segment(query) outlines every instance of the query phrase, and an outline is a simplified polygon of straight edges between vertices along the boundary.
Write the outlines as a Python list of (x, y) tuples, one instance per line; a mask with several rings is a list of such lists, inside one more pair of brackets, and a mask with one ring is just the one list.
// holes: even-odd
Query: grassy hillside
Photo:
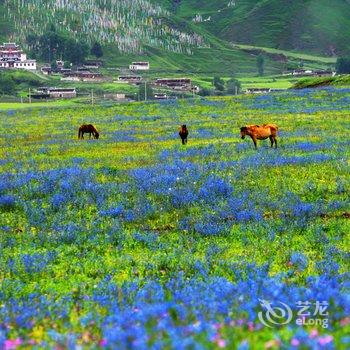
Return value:
[(188, 31), (184, 23), (177, 23), (169, 11), (155, 3), (145, 0), (112, 0), (104, 1), (96, 0), (92, 1), (88, 0), (57, 1), (53, 0), (42, 1), (32, 0), (25, 1), (19, 0), (3, 0), (5, 10), (2, 14), (4, 18), (10, 18), (15, 28), (16, 35), (21, 41), (25, 41), (28, 34), (43, 35), (54, 26), (57, 31), (63, 31), (78, 41), (84, 41), (91, 45), (96, 41), (105, 44), (114, 44), (121, 53), (143, 53), (145, 45), (165, 49), (172, 52), (192, 54), (194, 48), (207, 46), (205, 39), (195, 32)]
[(12, 27), (11, 21), (9, 21), (7, 17), (3, 15), (6, 12), (5, 7), (2, 0), (0, 0), (0, 41), (5, 41), (9, 36), (13, 30), (13, 25)]
[[(19, 0), (1, 0), (0, 5), (0, 39), (17, 41), (25, 46), (29, 34), (43, 35), (53, 26), (57, 31), (75, 39), (85, 41), (90, 45), (97, 40), (104, 46), (106, 66), (110, 68), (128, 66), (130, 61), (144, 59), (150, 61), (154, 73), (179, 74), (218, 74), (226, 76), (239, 75), (257, 75), (255, 46), (262, 46), (265, 59), (265, 74), (270, 75), (278, 74), (287, 68), (287, 64), (274, 58), (272, 50), (279, 48), (300, 51), (292, 53), (281, 51), (288, 59), (288, 64), (294, 65), (305, 59), (307, 68), (326, 68), (328, 64), (333, 64), (335, 59), (322, 56), (330, 53), (324, 47), (332, 48), (334, 52), (346, 52), (348, 43), (344, 38), (347, 34), (347, 11), (350, 7), (341, 0), (335, 0), (330, 21), (326, 18), (310, 17), (312, 21), (307, 25), (300, 26), (300, 35), (293, 30), (293, 23), (287, 18), (292, 10), (297, 20), (303, 22), (304, 15), (296, 15), (302, 7), (297, 0), (287, 9), (288, 1), (278, 1), (272, 0), (262, 1), (242, 0), (230, 1), (216, 0), (209, 2), (201, 0), (170, 0), (156, 1), (146, 0), (70, 1), (66, 7), (63, 1)], [(320, 8), (325, 11), (330, 7), (325, 1), (321, 0)], [(313, 1), (306, 1), (311, 12)], [(307, 43), (320, 46), (311, 48)], [(304, 51), (313, 53), (305, 56)], [(236, 45), (237, 41), (246, 45)], [(334, 48), (329, 42), (337, 44)]]
[(341, 75), (343, 76), (328, 77), (312, 78), (308, 78), (302, 79), (298, 81), (294, 84), (293, 88), (299, 89), (308, 88), (312, 88), (328, 86), (345, 87), (350, 87), (350, 75)]
[(203, 20), (198, 24), (223, 39), (237, 43), (242, 43), (275, 48), (281, 48), (289, 50), (296, 50), (329, 55), (350, 53), (350, 44), (348, 40), (350, 33), (350, 2), (342, 0), (246, 0), (224, 1), (216, 0), (208, 2), (203, 0), (187, 0), (181, 1), (176, 14), (189, 20), (194, 18), (197, 14), (201, 16)]

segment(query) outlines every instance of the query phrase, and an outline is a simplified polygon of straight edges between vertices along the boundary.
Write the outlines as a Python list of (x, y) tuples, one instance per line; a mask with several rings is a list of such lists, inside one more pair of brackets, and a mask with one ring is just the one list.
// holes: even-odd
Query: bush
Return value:
[(337, 59), (336, 66), (336, 72), (339, 74), (349, 74), (350, 72), (350, 57), (341, 57)]
[(16, 89), (16, 84), (12, 76), (9, 75), (5, 73), (1, 72), (0, 75), (0, 93), (2, 94), (11, 95), (15, 93)]
[(199, 95), (202, 96), (209, 96), (213, 95), (213, 90), (206, 88), (204, 88), (200, 90)]
[(213, 84), (216, 90), (220, 91), (224, 91), (224, 84), (225, 84), (223, 80), (220, 77), (216, 76), (213, 80)]
[(227, 87), (227, 93), (232, 95), (233, 94), (240, 93), (241, 89), (241, 84), (237, 79), (233, 78), (232, 78), (226, 83)]

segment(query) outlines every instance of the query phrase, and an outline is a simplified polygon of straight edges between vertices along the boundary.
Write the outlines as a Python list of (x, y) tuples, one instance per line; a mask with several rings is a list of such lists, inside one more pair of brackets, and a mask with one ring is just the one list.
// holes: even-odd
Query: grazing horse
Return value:
[(179, 135), (182, 141), (183, 146), (184, 145), (187, 144), (187, 138), (189, 133), (187, 128), (186, 125), (182, 125), (179, 130)]
[(257, 148), (257, 140), (264, 140), (268, 138), (269, 138), (271, 143), (271, 148), (275, 143), (275, 148), (277, 148), (277, 138), (276, 140), (278, 128), (277, 125), (273, 124), (264, 124), (262, 125), (248, 125), (240, 128), (240, 134), (242, 139), (244, 139), (246, 135), (250, 136), (253, 141), (256, 150)]
[(95, 127), (91, 124), (84, 124), (79, 127), (78, 138), (80, 139), (84, 139), (84, 133), (89, 133), (89, 138), (91, 138), (91, 133), (95, 139), (98, 139), (99, 137), (99, 133)]

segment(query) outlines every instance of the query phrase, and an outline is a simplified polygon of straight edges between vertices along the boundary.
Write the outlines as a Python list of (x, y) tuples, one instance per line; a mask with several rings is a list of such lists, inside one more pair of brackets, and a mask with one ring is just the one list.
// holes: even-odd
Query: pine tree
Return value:
[(265, 61), (264, 56), (260, 54), (257, 58), (257, 64), (258, 72), (259, 76), (263, 76), (264, 74), (264, 65)]
[(97, 42), (95, 42), (91, 49), (91, 54), (95, 56), (97, 58), (99, 58), (103, 56), (103, 52), (101, 44)]

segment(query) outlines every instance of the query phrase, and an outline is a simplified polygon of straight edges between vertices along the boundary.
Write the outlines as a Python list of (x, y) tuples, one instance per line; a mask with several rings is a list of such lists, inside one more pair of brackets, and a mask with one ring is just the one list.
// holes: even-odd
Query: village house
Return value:
[(187, 78), (159, 78), (155, 80), (154, 84), (159, 87), (163, 87), (175, 90), (191, 91), (192, 87), (191, 79)]
[(246, 94), (264, 94), (274, 92), (281, 92), (286, 91), (286, 89), (270, 88), (247, 88), (245, 91)]
[(103, 64), (104, 63), (100, 60), (86, 60), (83, 66), (88, 69), (96, 69), (100, 68)]
[(61, 77), (61, 81), (76, 81), (91, 82), (102, 81), (103, 77), (101, 73), (97, 73), (88, 71), (77, 71), (75, 72), (68, 72), (63, 74), (63, 77)]
[(156, 93), (155, 95), (154, 93), (154, 98), (158, 100), (164, 100), (168, 99), (168, 98), (167, 94), (163, 93)]
[(56, 68), (60, 70), (64, 68), (64, 61), (62, 60), (56, 60), (56, 65), (58, 67)]
[(192, 85), (190, 89), (191, 92), (198, 93), (200, 90), (199, 86), (193, 85)]
[(285, 75), (289, 75), (306, 77), (309, 76), (317, 77), (326, 76), (335, 76), (336, 74), (337, 73), (331, 70), (311, 70), (301, 69), (297, 69), (290, 73), (286, 72), (282, 74)]
[(317, 71), (313, 71), (313, 75), (316, 76), (320, 77), (325, 76), (335, 76), (336, 74), (337, 73), (331, 70), (315, 70)]
[(53, 72), (51, 67), (49, 66), (42, 66), (40, 70), (42, 74), (47, 75), (53, 74), (51, 73)]
[(136, 84), (140, 84), (142, 81), (142, 77), (140, 76), (128, 75), (124, 75), (126, 76), (119, 76), (118, 78), (118, 82), (123, 83)]
[(293, 71), (292, 75), (295, 76), (310, 76), (314, 73), (313, 72), (312, 70), (299, 69), (297, 69)]
[(56, 60), (56, 66), (54, 67), (50, 67), (52, 66), (48, 63), (47, 63), (40, 69), (42, 73), (42, 74), (47, 75), (55, 73), (62, 74), (68, 73), (72, 71), (71, 68), (66, 68), (64, 67), (65, 63), (63, 60)]
[(31, 94), (30, 97), (36, 99), (59, 98), (63, 98), (67, 99), (70, 98), (74, 98), (78, 95), (75, 88), (66, 88), (46, 87), (42, 87), (37, 89), (35, 93)]
[(0, 68), (5, 69), (17, 69), (36, 70), (36, 60), (28, 59), (27, 60), (27, 56), (19, 46), (15, 43), (3, 43), (3, 45), (0, 45)]
[(245, 94), (262, 94), (271, 92), (271, 89), (269, 88), (247, 88), (245, 92), (247, 93)]
[(113, 100), (120, 102), (125, 102), (130, 101), (130, 98), (127, 97), (125, 93), (107, 93), (109, 94), (104, 94), (103, 97), (104, 99), (108, 99)]
[(129, 68), (131, 71), (148, 70), (150, 69), (150, 65), (149, 62), (132, 62), (130, 66), (129, 64)]

